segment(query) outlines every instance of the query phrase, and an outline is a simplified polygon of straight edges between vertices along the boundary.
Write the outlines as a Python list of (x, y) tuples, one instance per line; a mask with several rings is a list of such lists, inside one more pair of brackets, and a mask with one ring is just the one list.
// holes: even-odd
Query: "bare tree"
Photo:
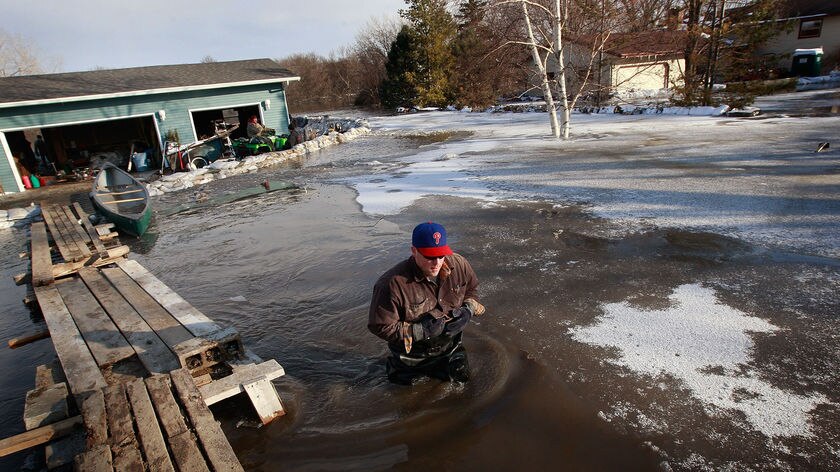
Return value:
[[(546, 104), (552, 133), (555, 138), (569, 139), (572, 109), (585, 90), (591, 78), (598, 54), (602, 51), (609, 36), (609, 32), (601, 31), (584, 60), (583, 68), (580, 63), (575, 66), (577, 78), (571, 91), (568, 83), (573, 70), (567, 64), (568, 53), (565, 49), (565, 37), (572, 24), (570, 19), (583, 17), (579, 15), (570, 15), (570, 11), (573, 6), (571, 0), (553, 0), (542, 2), (531, 0), (501, 0), (495, 5), (519, 4), (525, 21), (524, 40), (513, 41), (527, 47), (530, 51)], [(580, 34), (585, 23), (577, 22), (575, 33)], [(581, 5), (575, 5), (579, 10), (581, 6), (587, 7), (583, 1)], [(558, 108), (561, 114), (559, 121), (557, 116)], [(554, 71), (550, 70), (549, 64), (553, 65)]]
[(363, 106), (379, 106), (379, 88), (386, 75), (385, 70), (385, 65), (390, 48), (398, 33), (403, 23), (403, 19), (396, 17), (383, 17), (378, 18), (372, 17), (362, 31), (357, 34), (355, 43), (352, 47), (352, 54), (358, 62), (359, 72), (359, 89), (355, 104)]
[(39, 58), (39, 54), (36, 48), (25, 38), (19, 35), (12, 35), (0, 29), (0, 76), (7, 77), (44, 73), (44, 68)]

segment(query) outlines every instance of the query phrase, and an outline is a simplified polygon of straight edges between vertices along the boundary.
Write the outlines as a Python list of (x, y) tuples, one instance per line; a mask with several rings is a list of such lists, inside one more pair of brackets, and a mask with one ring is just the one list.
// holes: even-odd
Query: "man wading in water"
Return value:
[(374, 286), (369, 315), (368, 329), (376, 335), (388, 341), (391, 355), (387, 360), (387, 375), (391, 382), (410, 385), (413, 379), (424, 375), (444, 380), (467, 382), (470, 376), (466, 352), (461, 342), (462, 332), (472, 317), (483, 314), (485, 309), (476, 299), (477, 277), (467, 260), (448, 248), (444, 226), (430, 222), (416, 225), (412, 237), (411, 257), (395, 266), (381, 276)]

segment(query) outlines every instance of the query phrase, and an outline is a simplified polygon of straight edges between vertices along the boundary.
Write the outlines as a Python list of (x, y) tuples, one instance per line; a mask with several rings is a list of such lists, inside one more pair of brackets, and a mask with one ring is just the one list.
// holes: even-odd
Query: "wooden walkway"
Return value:
[[(25, 420), (27, 428), (34, 431), (74, 419), (68, 417), (68, 398), (80, 408), (87, 432), (86, 452), (76, 458), (76, 466), (86, 470), (172, 470), (173, 462), (179, 470), (218, 470), (242, 470), (207, 406), (240, 393), (247, 394), (263, 424), (286, 413), (271, 381), (285, 374), (281, 366), (274, 360), (263, 362), (245, 349), (236, 330), (221, 328), (135, 261), (126, 259), (127, 247), (120, 245), (108, 225), (92, 226), (79, 204), (70, 207), (42, 206), (45, 223), (31, 224), (31, 280), (35, 297), (49, 329), (64, 374), (43, 374), (50, 369), (39, 367), (39, 375), (54, 379), (41, 382), (27, 397)], [(161, 431), (143, 431), (146, 424), (162, 424)], [(127, 433), (137, 430), (139, 437)]]

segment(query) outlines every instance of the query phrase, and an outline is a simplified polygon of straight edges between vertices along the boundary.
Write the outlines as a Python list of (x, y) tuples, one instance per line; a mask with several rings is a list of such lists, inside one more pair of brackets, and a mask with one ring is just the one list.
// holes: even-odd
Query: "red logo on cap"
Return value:
[(435, 232), (433, 235), (436, 245), (439, 245), (441, 240), (442, 236), (440, 232)]

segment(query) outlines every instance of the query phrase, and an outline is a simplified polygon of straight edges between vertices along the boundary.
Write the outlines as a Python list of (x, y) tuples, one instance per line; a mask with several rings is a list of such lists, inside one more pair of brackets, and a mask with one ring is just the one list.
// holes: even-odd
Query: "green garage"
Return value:
[[(280, 130), (288, 129), (289, 117), (285, 94), (285, 85), (300, 78), (270, 59), (250, 60), (142, 67), (0, 78), (0, 192), (11, 193), (25, 190), (22, 175), (28, 172), (23, 165), (35, 155), (45, 154), (58, 171), (92, 167), (101, 156), (115, 156), (128, 160), (132, 151), (145, 152), (152, 163), (159, 163), (165, 138), (176, 136), (180, 144), (189, 144), (212, 134), (213, 123), (219, 120), (231, 121), (231, 117), (241, 124), (231, 137), (244, 136), (247, 120), (253, 115), (268, 127)], [(33, 152), (38, 135), (42, 141), (39, 152)]]

